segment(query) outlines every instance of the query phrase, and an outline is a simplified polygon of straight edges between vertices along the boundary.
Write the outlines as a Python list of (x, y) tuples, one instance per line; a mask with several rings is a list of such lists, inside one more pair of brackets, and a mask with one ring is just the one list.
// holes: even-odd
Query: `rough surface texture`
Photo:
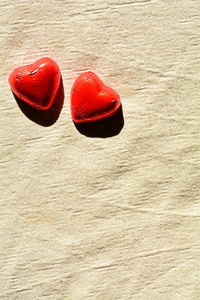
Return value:
[[(200, 300), (200, 202), (199, 142), (200, 58), (200, 0), (128, 0), (68, 0), (31, 1), (27, 0), (0, 0), (0, 33), (0, 90), (1, 96), (0, 117), (0, 169), (0, 258), (1, 262), (0, 281), (0, 298), (12, 300), (46, 299), (59, 300), (67, 299), (130, 300)], [(15, 67), (35, 61), (45, 55), (56, 60), (62, 71), (65, 90), (65, 104), (57, 122), (52, 127), (43, 127), (29, 120), (18, 107), (9, 89), (7, 78)], [(89, 138), (79, 133), (70, 119), (69, 96), (71, 86), (78, 74), (91, 69), (122, 96), (125, 125), (119, 135), (108, 138)]]

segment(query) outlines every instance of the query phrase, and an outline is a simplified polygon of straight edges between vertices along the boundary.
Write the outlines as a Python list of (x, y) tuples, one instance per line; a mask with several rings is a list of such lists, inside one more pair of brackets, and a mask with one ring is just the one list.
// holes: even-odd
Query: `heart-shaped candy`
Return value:
[(58, 66), (55, 61), (46, 57), (38, 60), (34, 63), (16, 68), (10, 75), (9, 79), (9, 83), (12, 91), (19, 99), (25, 102), (35, 109), (42, 110), (44, 111), (50, 109), (53, 104), (57, 94), (61, 81), (61, 74)]
[(120, 105), (120, 98), (118, 94), (112, 89), (104, 84), (98, 76), (92, 72), (85, 72), (80, 75), (75, 81), (72, 88), (71, 93), (71, 108), (72, 118), (75, 123), (82, 123), (95, 121), (104, 119), (111, 116), (119, 109)]

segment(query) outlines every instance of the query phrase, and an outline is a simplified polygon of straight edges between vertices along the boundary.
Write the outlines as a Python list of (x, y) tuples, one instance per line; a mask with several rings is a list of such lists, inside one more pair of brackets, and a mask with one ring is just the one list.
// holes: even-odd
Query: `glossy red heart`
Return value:
[(111, 88), (105, 85), (102, 81), (97, 75), (92, 72), (85, 72), (80, 75), (75, 81), (72, 88), (71, 93), (71, 108), (72, 118), (75, 123), (79, 123), (90, 122), (99, 120), (104, 119), (111, 116), (119, 109), (120, 105), (120, 98), (118, 94)]
[(40, 110), (48, 110), (53, 104), (61, 82), (61, 74), (58, 66), (55, 61), (49, 58), (45, 57), (45, 58), (40, 59), (33, 63), (29, 65), (22, 66), (17, 68), (10, 74), (9, 81), (10, 86), (13, 93), (21, 100), (25, 102), (34, 108)]

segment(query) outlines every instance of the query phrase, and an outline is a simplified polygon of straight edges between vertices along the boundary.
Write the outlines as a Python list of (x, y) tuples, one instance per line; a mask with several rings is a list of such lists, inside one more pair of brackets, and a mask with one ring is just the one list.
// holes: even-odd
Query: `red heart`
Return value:
[(28, 65), (22, 66), (17, 68), (11, 73), (9, 78), (9, 82), (11, 89), (16, 96), (21, 100), (25, 102), (34, 108), (40, 110), (48, 110), (53, 104), (60, 85), (61, 79), (61, 74), (58, 66), (55, 61), (49, 58), (45, 57), (36, 61), (35, 63)]
[(95, 121), (103, 119), (111, 116), (119, 109), (120, 105), (120, 98), (118, 94), (112, 89), (104, 84), (98, 76), (92, 72), (85, 72), (80, 75), (75, 81), (71, 91), (71, 108), (72, 118), (75, 123), (81, 123)]

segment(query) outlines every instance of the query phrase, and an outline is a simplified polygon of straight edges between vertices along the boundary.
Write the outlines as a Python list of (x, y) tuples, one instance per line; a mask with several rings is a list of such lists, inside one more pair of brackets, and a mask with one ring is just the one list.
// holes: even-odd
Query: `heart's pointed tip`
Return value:
[(72, 113), (72, 118), (73, 122), (78, 124), (81, 123), (86, 123), (100, 121), (111, 117), (117, 113), (117, 112), (120, 108), (122, 104), (121, 105), (120, 97), (118, 100), (114, 100), (114, 104), (115, 104), (111, 109), (100, 113), (92, 116), (87, 115), (89, 116), (82, 117), (81, 115), (77, 115), (76, 113)]

